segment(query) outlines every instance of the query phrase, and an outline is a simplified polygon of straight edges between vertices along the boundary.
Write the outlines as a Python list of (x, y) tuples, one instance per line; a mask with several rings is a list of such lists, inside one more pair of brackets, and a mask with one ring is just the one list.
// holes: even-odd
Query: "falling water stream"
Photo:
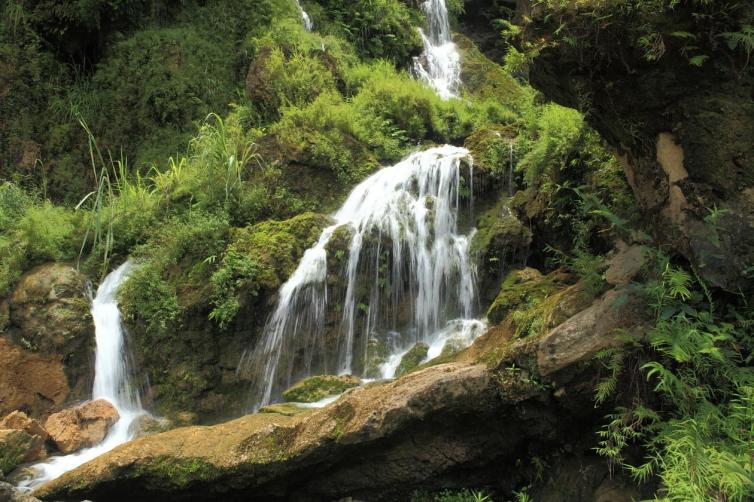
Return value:
[(20, 483), (19, 488), (31, 489), (56, 478), (88, 461), (93, 459), (132, 439), (134, 435), (132, 428), (135, 420), (146, 413), (142, 408), (138, 392), (131, 386), (124, 342), (124, 334), (116, 297), (117, 290), (128, 277), (132, 267), (131, 262), (126, 262), (106, 277), (100, 285), (92, 302), (91, 311), (95, 326), (96, 348), (95, 376), (93, 388), (93, 398), (106, 400), (113, 404), (118, 411), (120, 418), (111, 428), (104, 440), (98, 445), (69, 455), (53, 457), (31, 467), (35, 473), (33, 477)]
[(427, 16), (429, 30), (428, 34), (421, 29), (419, 30), (424, 46), (424, 53), (415, 59), (413, 69), (417, 77), (432, 87), (442, 99), (448, 99), (456, 96), (460, 85), (460, 56), (456, 46), (451, 37), (447, 7), (444, 0), (427, 0), (421, 5)]
[[(430, 356), (438, 356), (448, 339), (466, 347), (483, 329), (483, 322), (474, 319), (476, 308), (476, 271), (469, 255), (470, 233), (465, 235), (458, 232), (458, 217), (462, 189), (469, 200), (473, 187), (462, 185), (472, 178), (472, 162), (467, 150), (450, 145), (415, 153), (396, 165), (382, 169), (357, 186), (333, 217), (335, 223), (323, 231), (317, 243), (305, 252), (295, 272), (280, 289), (277, 307), (265, 328), (262, 340), (243, 357), (239, 370), (249, 372), (254, 383), (253, 402), (255, 408), (268, 403), (295, 380), (314, 374), (337, 373), (392, 378), (400, 356), (420, 341), (430, 346)], [(328, 286), (328, 252), (332, 240), (346, 240), (347, 254), (340, 250), (344, 263), (342, 274), (337, 275), (342, 295), (331, 295)], [(377, 353), (385, 356), (376, 375), (369, 375), (368, 365)], [(468, 168), (468, 177), (462, 177), (462, 168)], [(334, 316), (340, 321), (327, 323)]]
[(301, 6), (300, 0), (295, 0), (296, 5), (300, 13), (301, 19), (302, 19), (302, 23), (306, 31), (312, 31), (313, 27), (313, 23), (308, 13), (304, 10), (302, 4)]

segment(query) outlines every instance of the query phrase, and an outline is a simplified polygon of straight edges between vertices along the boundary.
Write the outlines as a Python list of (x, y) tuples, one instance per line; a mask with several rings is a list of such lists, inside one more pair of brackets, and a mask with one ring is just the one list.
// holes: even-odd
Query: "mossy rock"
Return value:
[(511, 313), (520, 307), (537, 303), (563, 289), (564, 285), (561, 281), (563, 275), (557, 272), (544, 277), (538, 270), (531, 268), (525, 268), (510, 272), (502, 283), (499, 293), (488, 310), (487, 315), (490, 324), (499, 324)]
[(427, 356), (429, 348), (427, 344), (420, 342), (415, 345), (403, 356), (395, 374), (396, 378), (408, 373), (416, 369)]
[(283, 392), (283, 397), (286, 402), (314, 403), (327, 397), (337, 395), (342, 393), (348, 389), (358, 386), (361, 382), (359, 378), (349, 375), (338, 376), (332, 375), (317, 376), (309, 377), (299, 382), (290, 388)]
[(27, 454), (34, 444), (34, 437), (21, 430), (0, 430), (0, 473), (9, 473), (24, 461)]

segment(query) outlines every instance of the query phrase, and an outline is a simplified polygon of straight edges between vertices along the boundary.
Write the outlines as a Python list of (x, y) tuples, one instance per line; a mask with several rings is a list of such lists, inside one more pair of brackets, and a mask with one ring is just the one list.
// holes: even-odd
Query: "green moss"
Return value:
[(164, 456), (153, 459), (149, 459), (142, 463), (137, 464), (133, 477), (149, 479), (148, 483), (156, 485), (163, 490), (167, 487), (174, 488), (186, 488), (194, 483), (214, 480), (223, 474), (228, 474), (202, 458), (179, 458)]
[(558, 279), (556, 273), (545, 276), (535, 269), (527, 268), (510, 272), (501, 285), (499, 293), (486, 313), (490, 322), (496, 324), (500, 323), (510, 314), (519, 309), (524, 309), (530, 305), (536, 304), (563, 288), (563, 284)]
[(462, 35), (456, 34), (454, 39), (461, 52), (462, 78), (465, 92), (481, 100), (490, 100), (501, 104), (511, 110), (518, 110), (530, 100), (534, 93), (530, 88), (521, 85), (507, 72), (500, 66), (487, 58), (470, 39)]
[(358, 378), (351, 376), (340, 376), (325, 375), (309, 377), (299, 382), (290, 388), (283, 392), (283, 398), (288, 402), (314, 403), (329, 396), (337, 395), (342, 393), (346, 390), (357, 386), (361, 383)]
[(267, 221), (242, 229), (235, 229), (228, 247), (217, 269), (211, 277), (212, 293), (214, 308), (210, 316), (222, 326), (227, 326), (234, 318), (241, 305), (240, 292), (244, 290), (246, 295), (256, 296), (265, 293), (270, 294), (277, 290), (294, 271), (303, 253), (316, 242), (321, 232), (331, 222), (328, 216), (312, 213), (305, 213), (285, 221)]
[(9, 473), (25, 460), (24, 458), (31, 447), (33, 443), (33, 437), (21, 430), (4, 430), (0, 432), (0, 473)]
[(417, 368), (426, 357), (429, 349), (428, 345), (420, 342), (416, 344), (403, 356), (399, 365), (395, 373), (396, 378), (409, 373)]

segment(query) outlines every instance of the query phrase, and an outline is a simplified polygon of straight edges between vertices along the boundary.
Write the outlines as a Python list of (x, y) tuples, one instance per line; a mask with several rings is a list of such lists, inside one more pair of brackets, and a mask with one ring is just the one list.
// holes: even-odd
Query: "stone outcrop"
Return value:
[[(634, 7), (618, 12), (608, 3), (586, 3), (582, 5), (518, 2), (519, 14), (524, 27), (520, 41), (522, 47), (541, 47), (530, 69), (530, 81), (549, 98), (567, 106), (588, 110), (587, 119), (615, 150), (644, 217), (643, 228), (651, 232), (658, 242), (668, 245), (688, 259), (709, 284), (734, 292), (754, 286), (754, 179), (754, 105), (754, 72), (743, 50), (736, 50), (722, 41), (725, 31), (740, 30), (740, 20), (754, 15), (754, 3), (739, 2), (735, 10), (716, 10), (701, 2), (687, 2), (659, 14), (640, 1), (631, 0)], [(605, 8), (610, 10), (609, 23), (595, 22)], [(702, 58), (691, 64), (689, 40), (694, 40), (693, 53)], [(648, 46), (643, 36), (650, 31), (657, 38)], [(672, 35), (678, 31), (689, 34), (687, 38)]]
[[(482, 336), (475, 345), (459, 354), (456, 362), (423, 368), (391, 382), (373, 383), (350, 390), (334, 403), (318, 410), (289, 410), (290, 405), (268, 407), (265, 411), (215, 426), (182, 428), (130, 442), (42, 487), (35, 495), (44, 500), (163, 500), (167, 495), (173, 500), (336, 500), (347, 496), (362, 500), (394, 500), (406, 498), (416, 489), (469, 486), (481, 480), (495, 479), (502, 491), (511, 491), (525, 476), (517, 469), (500, 469), (535, 450), (548, 450), (580, 437), (594, 438), (595, 417), (593, 399), (598, 364), (589, 364), (596, 351), (620, 341), (613, 336), (621, 330), (640, 333), (644, 311), (638, 298), (620, 302), (621, 291), (609, 291), (588, 308), (542, 337), (516, 339), (507, 321)], [(602, 478), (596, 477), (591, 488), (583, 486), (578, 493), (604, 489)], [(591, 443), (583, 450), (591, 453)]]
[(5, 339), (0, 337), (0, 415), (5, 415), (16, 410), (22, 410), (32, 416), (42, 418), (47, 416), (53, 409), (58, 408), (66, 401), (70, 392), (68, 385), (64, 366), (58, 357), (54, 356), (35, 353), (17, 346)]
[(96, 400), (85, 403), (79, 407), (66, 409), (49, 417), (45, 423), (45, 428), (60, 451), (66, 454), (74, 452), (83, 448), (94, 446), (104, 439), (110, 427), (119, 419), (119, 415), (114, 406), (105, 400)]
[[(80, 399), (86, 396), (91, 388), (94, 339), (94, 329), (90, 313), (85, 277), (70, 266), (58, 262), (39, 266), (24, 275), (7, 301), (8, 317), (7, 336), (16, 346), (45, 359), (49, 364), (36, 364), (24, 371), (24, 378), (15, 378), (22, 387), (32, 385), (39, 386), (52, 378), (51, 372), (56, 373), (54, 381), (65, 383), (57, 388), (55, 397), (43, 393), (53, 406), (59, 404), (61, 399)], [(25, 409), (35, 416), (44, 416), (49, 408), (15, 406), (16, 409)], [(65, 373), (63, 378), (57, 377), (58, 367), (62, 367)], [(0, 404), (0, 412), (7, 412), (12, 410)], [(26, 391), (21, 388), (16, 391), (22, 394)]]
[(612, 289), (586, 309), (578, 313), (555, 328), (539, 341), (537, 351), (537, 365), (540, 375), (546, 377), (575, 364), (589, 359), (601, 350), (624, 345), (630, 339), (642, 335), (647, 327), (643, 324), (648, 321), (646, 311), (646, 304), (630, 291)]

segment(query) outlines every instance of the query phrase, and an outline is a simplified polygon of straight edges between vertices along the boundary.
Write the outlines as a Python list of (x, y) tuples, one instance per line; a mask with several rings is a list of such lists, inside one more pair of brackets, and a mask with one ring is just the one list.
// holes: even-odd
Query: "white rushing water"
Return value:
[(302, 23), (306, 31), (312, 31), (313, 27), (313, 24), (310, 17), (307, 12), (303, 8), (299, 0), (295, 0), (296, 5), (300, 13), (302, 19)]
[(444, 0), (426, 0), (422, 5), (428, 20), (428, 34), (421, 29), (419, 30), (424, 46), (424, 51), (422, 55), (415, 59), (413, 69), (417, 77), (435, 89), (439, 96), (445, 100), (456, 96), (460, 85), (460, 55), (456, 46), (451, 37), (447, 7)]
[[(472, 179), (472, 161), (466, 149), (450, 146), (442, 146), (413, 154), (394, 166), (383, 168), (357, 186), (333, 217), (335, 223), (323, 231), (317, 243), (305, 252), (296, 270), (279, 291), (278, 304), (254, 350), (245, 354), (239, 367), (239, 372), (249, 372), (254, 384), (252, 400), (255, 408), (267, 404), (287, 386), (306, 376), (325, 373), (352, 374), (390, 378), (395, 372), (383, 363), (380, 375), (368, 375), (369, 360), (375, 352), (393, 356), (405, 352), (418, 342), (428, 343), (438, 355), (445, 341), (455, 336), (468, 345), (480, 321), (472, 321), (476, 306), (476, 270), (469, 256), (469, 235), (458, 234), (459, 201), (462, 195), (462, 165), (469, 170), (467, 181)], [(341, 247), (330, 260), (340, 257), (345, 266), (336, 281), (340, 296), (328, 291), (328, 249), (331, 241), (347, 245), (347, 253)], [(470, 200), (472, 187), (465, 186), (465, 194)]]
[(142, 408), (138, 392), (132, 388), (129, 380), (127, 359), (124, 344), (124, 334), (116, 297), (117, 290), (128, 277), (132, 267), (131, 262), (126, 262), (106, 277), (100, 285), (92, 302), (91, 311), (95, 326), (96, 348), (95, 376), (93, 388), (93, 399), (105, 399), (112, 403), (119, 412), (120, 418), (112, 427), (101, 444), (69, 455), (52, 457), (44, 462), (32, 466), (35, 476), (21, 483), (20, 488), (34, 488), (63, 474), (109, 451), (133, 438), (131, 427), (135, 420), (146, 413)]

